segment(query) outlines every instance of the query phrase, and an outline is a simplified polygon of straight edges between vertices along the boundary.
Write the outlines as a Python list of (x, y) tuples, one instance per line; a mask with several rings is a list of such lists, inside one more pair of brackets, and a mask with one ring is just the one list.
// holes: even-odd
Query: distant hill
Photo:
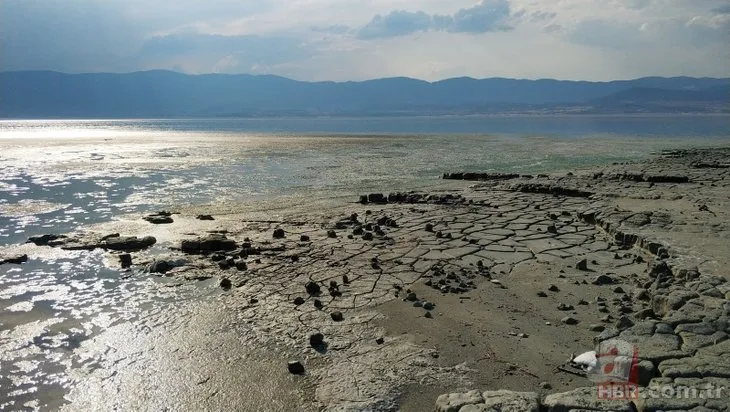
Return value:
[(67, 74), (45, 71), (0, 72), (0, 118), (126, 118), (228, 116), (316, 116), (417, 115), (534, 112), (544, 113), (563, 112), (577, 113), (682, 111), (701, 112), (730, 112), (730, 79), (676, 77), (672, 78), (651, 77), (629, 80), (602, 82), (577, 81), (455, 78), (434, 82), (405, 78), (390, 78), (356, 82), (303, 82), (275, 76), (209, 74), (205, 75), (188, 75), (167, 71), (151, 71), (122, 74), (101, 73), (85, 74)]

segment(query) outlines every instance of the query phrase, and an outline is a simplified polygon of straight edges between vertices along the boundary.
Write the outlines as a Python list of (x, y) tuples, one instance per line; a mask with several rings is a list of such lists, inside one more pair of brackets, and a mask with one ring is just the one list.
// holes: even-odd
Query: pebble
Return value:
[[(131, 266), (132, 266), (132, 258), (131, 254), (127, 253), (119, 255), (120, 264), (122, 268), (127, 268)], [(26, 256), (26, 261), (27, 259), (27, 254)]]
[(556, 285), (552, 284), (550, 284), (547, 289), (550, 291), (554, 292), (558, 292), (560, 290)]
[(305, 299), (301, 297), (296, 297), (293, 302), (294, 304), (298, 306), (301, 305), (305, 303)]
[(583, 259), (576, 264), (576, 268), (579, 270), (585, 271), (588, 270), (587, 263), (587, 259)]
[(344, 320), (344, 317), (342, 313), (338, 311), (334, 311), (336, 312), (332, 312), (330, 316), (331, 316), (332, 320), (336, 322), (340, 322)]
[(423, 304), (423, 308), (426, 310), (433, 310), (435, 308), (435, 304), (431, 302), (426, 302)]
[(561, 319), (561, 323), (565, 324), (566, 325), (575, 325), (579, 323), (579, 321), (575, 318), (568, 316), (565, 317)]
[(406, 300), (413, 302), (417, 300), (417, 296), (416, 293), (412, 292), (411, 292), (407, 294)]
[(382, 338), (377, 338), (376, 340), (376, 344), (380, 345), (384, 343), (384, 338), (380, 337)]
[(273, 238), (278, 239), (284, 238), (285, 236), (285, 232), (283, 229), (279, 228), (278, 228), (274, 230), (273, 234)]
[(310, 240), (310, 236), (306, 235), (301, 235), (300, 237), (300, 241), (305, 242), (311, 241)]
[(296, 374), (299, 375), (304, 374), (305, 370), (304, 366), (298, 361), (289, 361), (287, 367), (288, 371), (292, 374)]
[(311, 346), (316, 347), (322, 345), (324, 341), (324, 336), (323, 334), (318, 332), (318, 333), (311, 334), (309, 337), (309, 342)]
[(316, 283), (312, 281), (309, 281), (305, 286), (305, 288), (308, 294), (312, 295), (316, 295), (320, 293), (321, 291), (321, 287)]
[(424, 316), (427, 318), (430, 318), (428, 319), (432, 318), (432, 315), (430, 311), (428, 312), (426, 312)]
[(230, 279), (226, 278), (222, 278), (219, 284), (220, 286), (220, 287), (226, 290), (230, 289), (232, 287), (232, 283)]

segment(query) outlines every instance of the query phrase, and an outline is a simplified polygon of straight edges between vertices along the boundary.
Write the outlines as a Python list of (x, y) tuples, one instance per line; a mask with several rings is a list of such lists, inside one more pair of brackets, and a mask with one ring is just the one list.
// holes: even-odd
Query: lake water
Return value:
[[(48, 120), (0, 121), (0, 251), (24, 243), (29, 236), (44, 233), (64, 233), (126, 214), (209, 204), (226, 204), (238, 207), (284, 207), (317, 200), (324, 205), (355, 201), (360, 193), (438, 187), (441, 173), (455, 171), (500, 171), (530, 173), (561, 171), (603, 163), (639, 159), (663, 149), (692, 146), (726, 145), (730, 143), (730, 120), (729, 116), (613, 117), (557, 116), (545, 117), (494, 117), (146, 120)], [(96, 359), (85, 359), (74, 350), (110, 325), (126, 322), (136, 325), (151, 314), (171, 314), (170, 306), (202, 294), (199, 289), (158, 288), (160, 280), (146, 276), (120, 277), (118, 271), (106, 266), (104, 252), (57, 252), (19, 266), (0, 265), (0, 409), (55, 409), (74, 382), (74, 370), (99, 368)]]

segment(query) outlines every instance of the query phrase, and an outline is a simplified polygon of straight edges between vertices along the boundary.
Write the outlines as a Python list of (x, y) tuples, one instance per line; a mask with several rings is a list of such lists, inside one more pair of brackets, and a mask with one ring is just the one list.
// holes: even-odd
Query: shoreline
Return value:
[[(598, 332), (638, 342), (645, 369), (656, 379), (690, 377), (697, 361), (709, 369), (708, 376), (728, 381), (715, 349), (728, 352), (727, 326), (699, 332), (696, 323), (715, 325), (730, 309), (727, 278), (730, 200), (728, 196), (730, 148), (681, 150), (638, 162), (582, 168), (573, 172), (475, 182), (451, 182), (440, 190), (402, 196), (387, 203), (346, 203), (323, 210), (305, 205), (272, 213), (214, 209), (209, 206), (186, 207), (167, 224), (152, 225), (136, 216), (92, 226), (54, 246), (103, 249), (109, 266), (118, 268), (120, 252), (110, 252), (107, 234), (156, 237), (155, 247), (133, 253), (132, 279), (145, 279), (156, 262), (184, 259), (186, 263), (160, 274), (174, 285), (198, 284), (214, 313), (224, 313), (223, 318), (186, 308), (191, 320), (182, 322), (172, 314), (147, 323), (150, 332), (135, 331), (135, 321), (119, 324), (84, 341), (77, 350), (81, 356), (98, 357), (103, 366), (78, 379), (67, 397), (69, 409), (91, 409), (100, 402), (121, 407), (142, 392), (151, 404), (185, 408), (215, 408), (244, 404), (277, 411), (295, 408), (432, 410), (439, 393), (476, 389), (530, 391), (543, 406), (554, 394), (591, 386), (587, 380), (554, 372), (573, 353), (591, 349)], [(180, 249), (188, 241), (214, 233), (225, 236), (224, 249)], [(240, 385), (262, 376), (267, 370), (266, 383), (281, 390), (250, 396), (240, 393)], [(170, 378), (164, 394), (156, 395), (148, 373), (137, 369), (135, 362), (151, 362), (157, 379)], [(112, 356), (102, 350), (123, 330), (135, 343)], [(685, 183), (639, 181), (638, 176), (688, 176)], [(288, 374), (286, 360), (301, 360), (307, 372), (301, 377)], [(50, 249), (46, 246), (25, 245), (17, 251), (40, 257)], [(171, 366), (160, 362), (186, 346), (193, 349)], [(263, 350), (265, 360), (249, 371), (244, 360)], [(325, 347), (310, 346), (310, 334), (323, 333)], [(576, 405), (596, 399), (592, 392), (570, 398)], [(563, 397), (548, 410), (570, 410)], [(591, 404), (591, 410), (614, 410), (616, 405)], [(320, 285), (317, 294), (304, 290), (309, 281)], [(196, 381), (201, 363), (210, 376)], [(568, 189), (592, 193), (586, 197), (569, 195)], [(285, 230), (284, 239), (271, 236), (278, 227)], [(197, 214), (211, 214), (214, 220), (196, 220)], [(672, 326), (670, 331), (656, 333), (662, 323)], [(223, 350), (209, 350), (219, 337)], [(334, 320), (333, 312), (341, 312), (343, 320)], [(611, 279), (594, 284), (601, 274)], [(157, 342), (169, 333), (174, 339)], [(473, 403), (485, 404), (482, 394)], [(576, 267), (585, 258), (585, 269)]]

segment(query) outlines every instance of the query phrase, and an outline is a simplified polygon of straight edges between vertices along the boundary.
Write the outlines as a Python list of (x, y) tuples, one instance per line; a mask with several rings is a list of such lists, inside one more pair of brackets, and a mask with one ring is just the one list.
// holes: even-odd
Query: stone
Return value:
[[(486, 391), (482, 393), (483, 403), (484, 407), (481, 411), (488, 411), (492, 410), (502, 412), (538, 412), (540, 409), (539, 394), (532, 392), (517, 392), (505, 390), (499, 390), (497, 391)], [(465, 411), (462, 407), (461, 411)]]
[(300, 241), (305, 242), (309, 242), (310, 240), (310, 236), (306, 235), (301, 235), (300, 237)]
[(560, 290), (556, 285), (552, 284), (550, 284), (547, 289), (550, 291), (554, 292), (558, 292)]
[(587, 261), (587, 259), (583, 259), (576, 264), (576, 268), (579, 270), (584, 271), (588, 270)]
[(305, 373), (305, 369), (301, 362), (297, 361), (289, 361), (287, 367), (288, 371), (292, 374), (295, 374), (300, 375)]
[(212, 221), (215, 219), (210, 215), (197, 215), (196, 218), (197, 220), (206, 221)]
[(133, 265), (132, 264), (132, 258), (131, 254), (127, 253), (123, 253), (125, 254), (120, 254), (118, 257), (120, 262), (120, 266), (123, 268), (128, 268)]
[(0, 259), (0, 264), (20, 264), (24, 263), (28, 261), (28, 257), (25, 253), (21, 255), (16, 255), (7, 257), (3, 259)]
[(226, 278), (222, 278), (220, 282), (220, 287), (226, 290), (230, 289), (232, 287), (232, 283), (230, 279)]
[(313, 304), (317, 309), (321, 309), (323, 308), (323, 304), (321, 300), (317, 299), (315, 299), (313, 303)]
[(340, 322), (344, 320), (344, 317), (342, 313), (338, 311), (334, 311), (336, 312), (332, 312), (330, 316), (331, 316), (332, 320), (336, 322)]
[(634, 412), (633, 406), (630, 401), (622, 400), (600, 399), (597, 395), (597, 389), (595, 386), (579, 388), (568, 392), (557, 393), (548, 395), (541, 404), (547, 411), (554, 412), (586, 411), (623, 412)]
[(321, 293), (321, 289), (320, 285), (315, 282), (311, 281), (305, 285), (305, 288), (308, 294), (313, 296)]
[(109, 250), (122, 251), (135, 251), (145, 249), (155, 244), (156, 242), (156, 238), (151, 236), (146, 236), (142, 238), (132, 237), (120, 237), (115, 237), (109, 238), (102, 242), (101, 246)]
[(337, 238), (337, 235), (335, 231), (333, 230), (328, 230), (327, 233), (327, 237), (330, 238)]
[(407, 294), (406, 300), (413, 302), (417, 300), (417, 297), (415, 293), (413, 292), (411, 292)]
[(579, 323), (579, 322), (580, 321), (575, 318), (568, 316), (565, 317), (561, 319), (561, 323), (567, 325), (575, 325)]
[(47, 234), (43, 234), (45, 235), (32, 236), (28, 239), (26, 243), (32, 243), (38, 246), (55, 246), (51, 243), (53, 242), (61, 240), (68, 238), (63, 235)]
[(557, 232), (558, 234), (557, 229), (555, 225), (551, 225), (547, 226), (547, 232), (550, 233), (556, 234)]
[(246, 262), (242, 260), (239, 260), (235, 262), (235, 266), (237, 270), (241, 271), (245, 271), (248, 269), (247, 264)]
[(538, 297), (547, 297), (547, 293), (543, 291), (538, 291), (537, 294)]
[(365, 240), (368, 241), (372, 241), (374, 237), (372, 233), (370, 232), (365, 232), (362, 237), (364, 241)]
[(298, 306), (301, 305), (305, 303), (305, 299), (301, 297), (296, 297), (293, 302), (294, 304)]
[(548, 390), (552, 389), (552, 386), (547, 382), (541, 382), (539, 385), (541, 389)]
[(274, 230), (273, 234), (273, 238), (276, 239), (280, 239), (285, 238), (285, 233), (284, 229), (280, 228), (278, 228)]
[(595, 332), (601, 332), (605, 330), (605, 326), (600, 324), (592, 324), (589, 326), (589, 330)]
[(557, 309), (561, 311), (565, 311), (574, 310), (574, 309), (573, 305), (566, 304), (564, 303), (560, 303), (557, 307)]
[(425, 230), (428, 232), (432, 232), (434, 227), (434, 225), (430, 223), (427, 223), (425, 226)]
[(598, 276), (591, 282), (594, 285), (609, 285), (614, 283), (614, 279), (607, 275), (603, 274)]
[(221, 234), (211, 234), (204, 237), (200, 237), (196, 239), (186, 239), (181, 242), (181, 250), (186, 253), (193, 254), (203, 254), (221, 251), (231, 251), (237, 248), (236, 242), (231, 239), (227, 239), (225, 235)]
[(309, 342), (312, 347), (316, 347), (321, 346), (324, 342), (324, 336), (322, 333), (316, 332), (318, 333), (314, 333), (309, 336)]
[(380, 337), (382, 338), (377, 338), (376, 340), (376, 344), (381, 345), (384, 343), (384, 338)]
[(624, 289), (622, 287), (618, 286), (612, 290), (614, 291), (612, 292), (621, 294), (625, 293)]
[(151, 262), (145, 269), (147, 273), (155, 273), (164, 274), (176, 267), (182, 266), (188, 262), (181, 260), (172, 260), (156, 259)]
[(436, 411), (441, 412), (459, 412), (463, 406), (468, 405), (480, 404), (484, 402), (482, 395), (479, 390), (472, 390), (465, 393), (453, 393), (441, 395), (436, 399)]
[(433, 316), (431, 312), (429, 311), (427, 311), (424, 316), (427, 318), (431, 319)]
[(143, 218), (145, 220), (150, 223), (155, 224), (169, 224), (174, 223), (170, 212), (161, 211), (156, 213), (151, 214)]
[(432, 310), (436, 307), (435, 306), (432, 302), (428, 302), (428, 301), (423, 304), (423, 308), (426, 310)]

